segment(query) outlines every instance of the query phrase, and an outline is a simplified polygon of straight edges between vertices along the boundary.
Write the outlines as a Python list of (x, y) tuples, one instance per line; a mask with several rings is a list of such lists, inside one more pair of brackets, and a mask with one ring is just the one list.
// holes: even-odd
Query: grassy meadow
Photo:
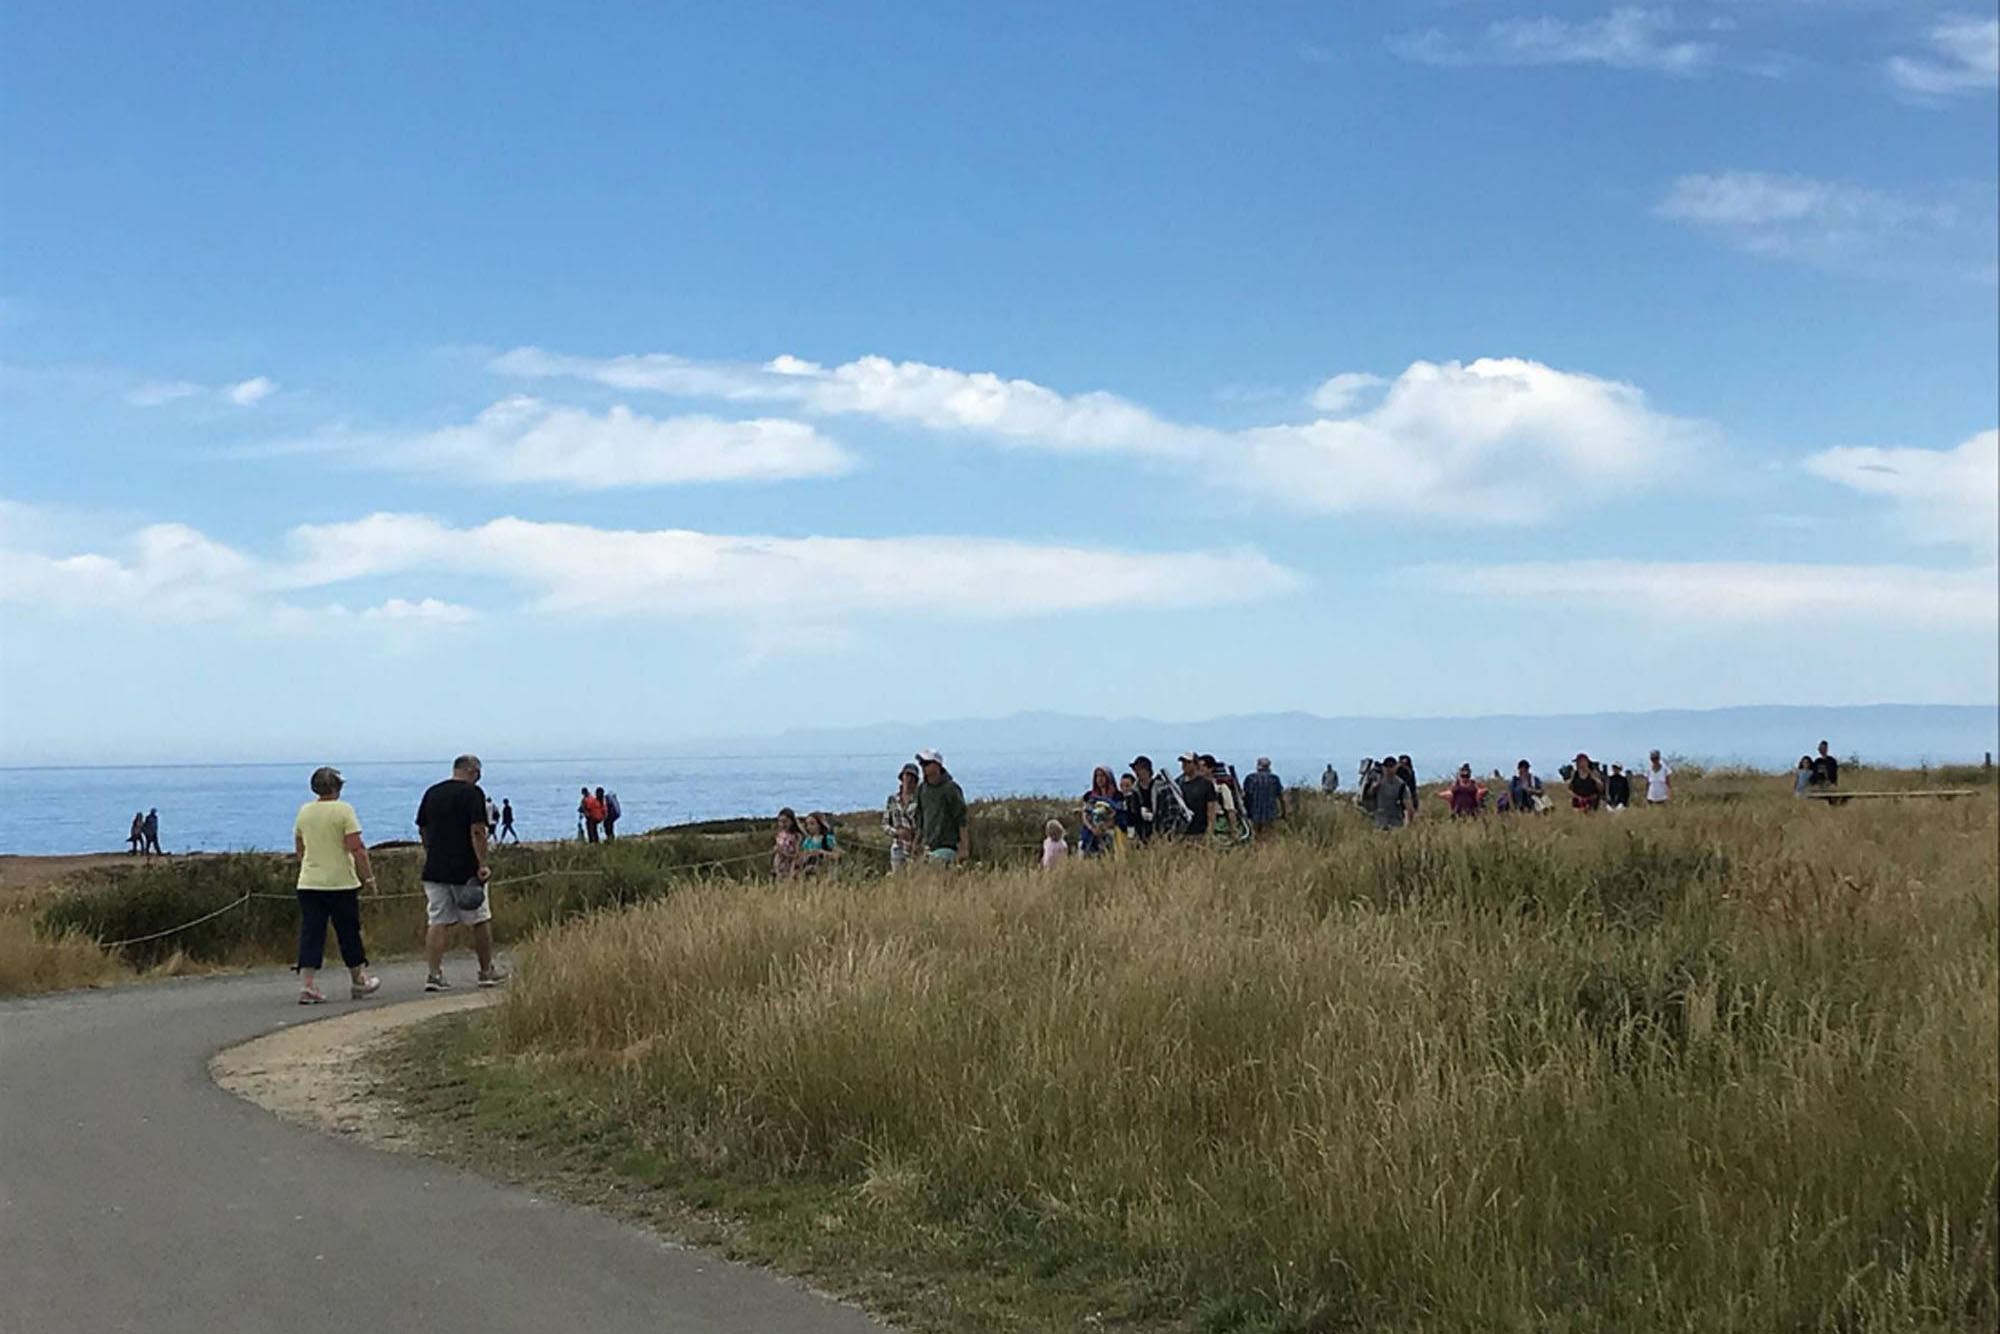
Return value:
[[(430, 1111), (546, 1151), (591, 1144), (614, 1180), (591, 1198), (652, 1191), (731, 1218), (724, 1245), (854, 1294), (913, 1329), (1866, 1331), (1994, 1329), (2000, 1075), (2000, 811), (1990, 784), (1969, 800), (1824, 806), (1792, 800), (1788, 781), (1741, 774), (1686, 778), (1674, 810), (1425, 822), (1379, 835), (1344, 801), (1309, 801), (1277, 838), (1247, 849), (1162, 849), (1043, 874), (1020, 865), (778, 886), (710, 885), (552, 925), (516, 949), (516, 983), (493, 1014), (417, 1035), (400, 1059)], [(1870, 786), (1937, 786), (1939, 775), (1870, 775)], [(1041, 811), (1026, 803), (1007, 817), (1030, 833)]]

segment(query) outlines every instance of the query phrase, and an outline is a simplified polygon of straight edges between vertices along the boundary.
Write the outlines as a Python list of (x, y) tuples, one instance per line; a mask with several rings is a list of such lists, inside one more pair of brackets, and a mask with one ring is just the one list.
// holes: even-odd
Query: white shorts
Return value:
[(425, 881), (423, 885), (427, 899), (427, 923), (432, 926), (458, 924), (472, 925), (489, 921), (491, 917), (492, 894), (490, 888), (479, 908), (468, 911), (459, 908), (454, 897), (455, 886)]

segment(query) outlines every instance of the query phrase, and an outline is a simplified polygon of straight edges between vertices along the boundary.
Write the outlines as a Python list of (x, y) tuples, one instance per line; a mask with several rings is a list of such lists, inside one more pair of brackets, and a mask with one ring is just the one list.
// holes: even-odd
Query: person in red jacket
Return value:
[(600, 830), (605, 814), (603, 802), (586, 787), (582, 789), (582, 797), (578, 810), (588, 841), (594, 844), (600, 842)]

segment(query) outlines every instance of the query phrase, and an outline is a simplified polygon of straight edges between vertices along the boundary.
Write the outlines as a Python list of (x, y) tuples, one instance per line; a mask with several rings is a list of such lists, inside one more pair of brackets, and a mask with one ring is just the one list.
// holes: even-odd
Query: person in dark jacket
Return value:
[(1621, 810), (1629, 807), (1631, 796), (1631, 785), (1629, 776), (1624, 772), (1622, 765), (1612, 764), (1610, 776), (1605, 780), (1605, 803), (1609, 808)]

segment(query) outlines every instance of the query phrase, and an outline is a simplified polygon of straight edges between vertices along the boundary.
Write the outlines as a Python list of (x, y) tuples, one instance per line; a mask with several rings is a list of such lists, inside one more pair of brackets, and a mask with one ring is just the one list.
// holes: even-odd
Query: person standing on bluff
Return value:
[(483, 771), (479, 757), (468, 754), (454, 759), (451, 777), (426, 790), (415, 819), (426, 853), (421, 876), (427, 900), (426, 962), (428, 966), (425, 991), (436, 992), (450, 989), (441, 967), (451, 925), (468, 926), (479, 965), (478, 984), (482, 987), (498, 986), (506, 977), (495, 965), (491, 924), (492, 911), (489, 889), (487, 802), (479, 783)]
[(600, 841), (600, 829), (604, 813), (601, 801), (594, 795), (587, 786), (581, 789), (581, 798), (578, 809), (580, 820), (586, 831), (588, 842), (595, 844)]
[(1242, 784), (1244, 802), (1248, 818), (1254, 835), (1261, 837), (1286, 814), (1283, 783), (1272, 770), (1272, 761), (1267, 757), (1259, 757), (1255, 770)]
[(917, 813), (920, 843), (930, 864), (946, 866), (965, 861), (969, 855), (969, 823), (967, 806), (962, 789), (944, 767), (944, 758), (938, 751), (926, 749), (916, 754), (922, 779), (917, 789)]
[(160, 842), (159, 829), (159, 820), (157, 808), (150, 809), (144, 818), (142, 830), (145, 853), (149, 856), (156, 854), (165, 855)]
[(1664, 806), (1672, 800), (1672, 770), (1663, 762), (1660, 750), (1652, 749), (1649, 756), (1649, 767), (1645, 774), (1646, 786), (1646, 800), (1649, 807)]
[(1411, 785), (1403, 779), (1395, 756), (1385, 756), (1381, 762), (1379, 774), (1370, 802), (1377, 828), (1384, 830), (1398, 829), (1417, 816), (1415, 798)]
[(903, 869), (915, 854), (918, 842), (917, 795), (922, 773), (915, 763), (905, 763), (898, 776), (898, 787), (885, 800), (882, 827), (889, 840), (888, 849), (891, 872)]
[(315, 798), (301, 806), (295, 818), (294, 841), (299, 867), (295, 889), (302, 914), (296, 968), (300, 982), (299, 1004), (322, 1004), (328, 999), (317, 983), (329, 920), (334, 928), (343, 961), (350, 971), (350, 999), (361, 1000), (376, 993), (381, 979), (366, 972), (367, 957), (361, 933), (358, 899), (363, 886), (373, 892), (376, 882), (356, 811), (341, 796), (345, 780), (335, 768), (323, 766), (312, 773), (309, 784)]

